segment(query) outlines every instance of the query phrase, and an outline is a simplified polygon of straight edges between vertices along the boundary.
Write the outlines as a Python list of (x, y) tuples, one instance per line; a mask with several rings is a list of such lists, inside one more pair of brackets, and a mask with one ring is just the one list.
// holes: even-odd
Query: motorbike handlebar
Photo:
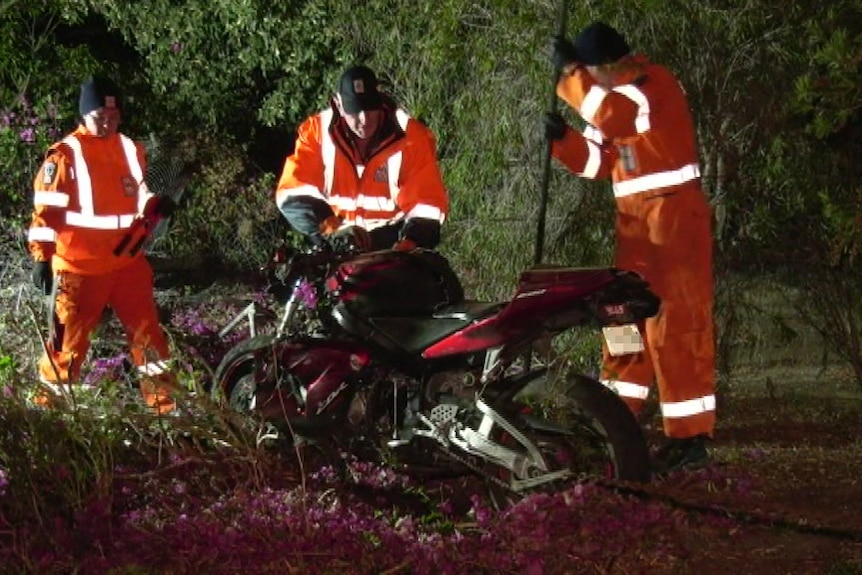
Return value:
[(354, 258), (362, 252), (349, 243), (326, 242), (320, 245), (301, 250), (283, 247), (279, 247), (268, 265), (264, 267), (264, 271), (268, 271), (272, 283), (276, 282), (286, 287), (291, 286), (302, 276), (312, 280), (322, 279), (330, 274), (334, 266)]

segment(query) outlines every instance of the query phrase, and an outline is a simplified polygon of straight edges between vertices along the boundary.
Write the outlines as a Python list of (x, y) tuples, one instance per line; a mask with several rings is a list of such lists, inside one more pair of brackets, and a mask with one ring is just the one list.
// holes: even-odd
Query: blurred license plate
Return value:
[(602, 331), (610, 353), (613, 356), (619, 356), (639, 353), (644, 350), (643, 340), (636, 324), (624, 324), (626, 325), (602, 327)]

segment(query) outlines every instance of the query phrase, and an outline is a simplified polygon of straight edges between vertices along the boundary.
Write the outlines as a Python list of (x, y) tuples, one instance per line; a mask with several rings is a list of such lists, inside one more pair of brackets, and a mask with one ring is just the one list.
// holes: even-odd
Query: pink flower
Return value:
[(22, 130), (19, 134), (19, 138), (23, 141), (27, 143), (31, 143), (35, 142), (35, 131), (32, 127)]

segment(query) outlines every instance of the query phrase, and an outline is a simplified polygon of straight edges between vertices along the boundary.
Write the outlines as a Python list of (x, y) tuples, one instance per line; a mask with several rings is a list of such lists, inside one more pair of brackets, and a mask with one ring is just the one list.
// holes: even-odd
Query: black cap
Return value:
[(109, 79), (102, 76), (95, 76), (86, 79), (82, 84), (80, 89), (79, 104), (79, 111), (82, 117), (93, 111), (103, 107), (113, 108), (121, 108), (119, 88)]
[(580, 63), (590, 66), (599, 66), (609, 64), (617, 61), (630, 53), (630, 47), (622, 35), (612, 27), (602, 22), (594, 22), (580, 32), (573, 42)]
[(344, 111), (349, 114), (355, 114), (361, 111), (375, 110), (382, 107), (382, 99), (378, 87), (377, 77), (371, 69), (365, 66), (356, 66), (346, 70), (340, 77), (338, 91)]

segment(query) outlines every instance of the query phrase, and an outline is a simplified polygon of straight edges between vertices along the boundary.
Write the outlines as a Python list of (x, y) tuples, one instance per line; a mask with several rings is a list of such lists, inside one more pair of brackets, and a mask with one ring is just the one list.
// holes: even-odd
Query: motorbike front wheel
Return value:
[[(211, 390), (212, 399), (217, 402), (226, 401), (233, 407), (232, 397), (241, 380), (254, 371), (255, 354), (264, 348), (271, 347), (278, 339), (275, 335), (268, 334), (253, 337), (239, 343), (227, 352), (215, 371), (213, 384)], [(250, 380), (246, 380), (246, 387), (251, 384)], [(253, 389), (248, 393), (253, 393)]]

